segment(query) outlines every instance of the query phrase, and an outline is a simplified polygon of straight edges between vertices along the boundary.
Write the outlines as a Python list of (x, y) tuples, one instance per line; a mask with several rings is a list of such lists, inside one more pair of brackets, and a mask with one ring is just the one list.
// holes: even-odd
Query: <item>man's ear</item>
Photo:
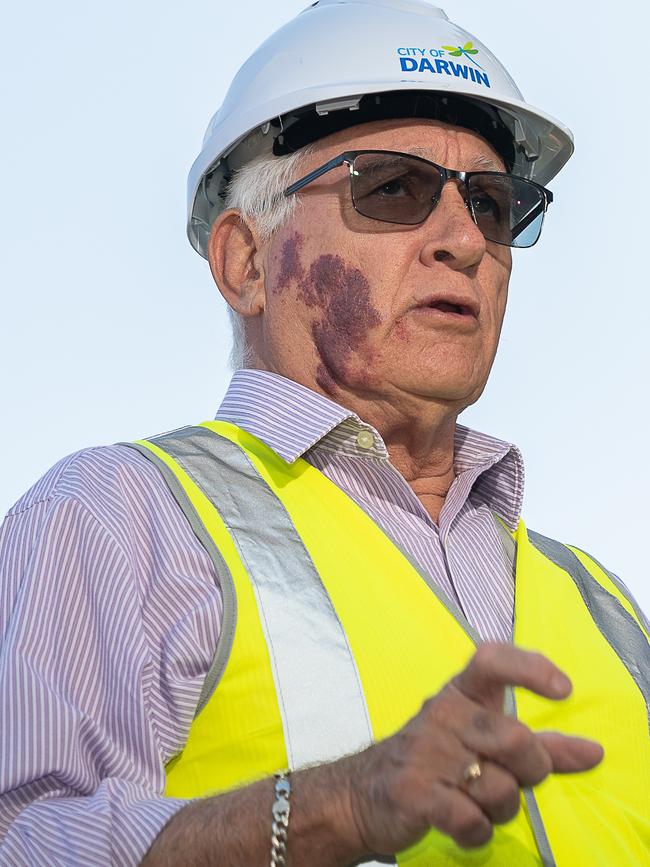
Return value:
[(250, 226), (242, 219), (239, 210), (229, 209), (219, 214), (212, 227), (208, 244), (208, 259), (213, 277), (222, 295), (230, 306), (244, 317), (260, 313), (264, 308), (265, 299), (263, 258), (259, 246), (259, 239), (254, 227)]

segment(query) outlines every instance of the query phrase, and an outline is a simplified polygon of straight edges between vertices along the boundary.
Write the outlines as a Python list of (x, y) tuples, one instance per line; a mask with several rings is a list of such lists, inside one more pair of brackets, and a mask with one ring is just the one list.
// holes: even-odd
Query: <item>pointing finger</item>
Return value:
[(550, 732), (538, 732), (537, 737), (543, 744), (553, 763), (553, 773), (568, 773), (588, 770), (598, 765), (604, 757), (603, 747), (597, 742), (584, 738), (548, 731)]
[(466, 696), (479, 703), (499, 709), (502, 705), (504, 688), (508, 686), (517, 686), (526, 688), (539, 695), (552, 699), (564, 699), (570, 694), (572, 687), (570, 681), (563, 672), (548, 659), (539, 653), (527, 651), (507, 643), (485, 643), (479, 647), (467, 667), (450, 682)]

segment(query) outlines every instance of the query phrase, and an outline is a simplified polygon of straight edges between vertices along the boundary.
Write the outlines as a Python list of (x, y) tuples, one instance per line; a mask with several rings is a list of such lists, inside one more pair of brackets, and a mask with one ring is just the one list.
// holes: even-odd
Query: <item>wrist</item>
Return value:
[(356, 756), (350, 756), (333, 763), (292, 774), (292, 800), (291, 829), (287, 846), (290, 866), (312, 863), (330, 867), (344, 867), (371, 855), (364, 843), (355, 817), (352, 782), (356, 769)]

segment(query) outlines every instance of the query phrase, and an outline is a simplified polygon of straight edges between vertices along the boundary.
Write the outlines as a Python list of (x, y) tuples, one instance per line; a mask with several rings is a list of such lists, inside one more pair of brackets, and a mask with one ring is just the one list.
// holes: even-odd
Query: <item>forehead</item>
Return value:
[(372, 122), (350, 127), (318, 141), (314, 146), (315, 164), (325, 159), (329, 159), (346, 150), (374, 149), (399, 151), (416, 155), (453, 169), (464, 170), (482, 169), (505, 172), (505, 164), (495, 149), (479, 134), (463, 127), (426, 119), (405, 119)]

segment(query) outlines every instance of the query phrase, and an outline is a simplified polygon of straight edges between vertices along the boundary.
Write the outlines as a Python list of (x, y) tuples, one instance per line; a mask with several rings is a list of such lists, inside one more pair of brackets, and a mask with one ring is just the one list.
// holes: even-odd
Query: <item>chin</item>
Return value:
[(476, 401), (484, 389), (485, 382), (478, 383), (475, 378), (455, 372), (443, 372), (436, 368), (425, 369), (420, 368), (405, 375), (404, 370), (393, 380), (402, 390), (406, 390), (423, 397), (436, 398), (446, 401), (462, 403), (468, 405)]
[(461, 411), (476, 402), (481, 395), (473, 391), (467, 389), (455, 388), (451, 388), (447, 385), (443, 384), (439, 386), (429, 384), (418, 393), (423, 397), (428, 398), (434, 401), (441, 402), (456, 406)]

